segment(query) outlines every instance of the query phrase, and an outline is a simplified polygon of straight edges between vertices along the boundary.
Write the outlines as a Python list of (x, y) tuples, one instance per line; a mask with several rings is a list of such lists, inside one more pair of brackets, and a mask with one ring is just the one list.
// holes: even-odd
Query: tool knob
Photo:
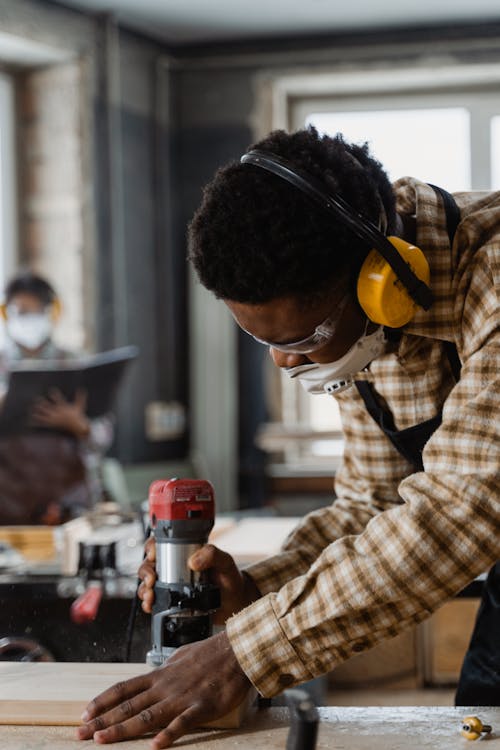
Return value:
[(469, 740), (476, 740), (480, 738), (481, 734), (491, 733), (492, 729), (490, 725), (483, 724), (481, 720), (476, 716), (467, 716), (462, 721), (461, 735)]
[(70, 610), (70, 616), (73, 622), (77, 624), (86, 624), (96, 619), (103, 592), (101, 585), (89, 585), (85, 592), (72, 603)]

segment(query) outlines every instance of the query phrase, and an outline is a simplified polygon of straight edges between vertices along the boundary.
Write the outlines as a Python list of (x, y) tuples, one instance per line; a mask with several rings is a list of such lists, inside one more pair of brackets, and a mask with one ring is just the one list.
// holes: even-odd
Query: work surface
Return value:
[[(82, 663), (34, 663), (0, 662), (0, 731), (0, 750), (74, 750), (95, 747), (93, 743), (77, 741), (75, 727), (84, 708), (91, 698), (115, 682), (149, 670), (145, 664)], [(319, 709), (320, 721), (317, 748), (341, 750), (418, 750), (429, 748), (436, 750), (465, 750), (471, 743), (460, 736), (461, 720), (468, 714), (478, 715), (482, 722), (493, 726), (493, 735), (486, 739), (491, 750), (500, 750), (500, 708), (456, 709), (452, 707), (330, 707)], [(202, 730), (179, 741), (175, 746), (223, 750), (278, 750), (285, 747), (290, 720), (287, 708), (275, 708), (251, 712), (239, 729)], [(149, 738), (112, 745), (119, 750), (142, 750), (150, 746)]]
[[(472, 713), (479, 716), (483, 722), (493, 726), (493, 734), (486, 739), (488, 750), (500, 750), (500, 708), (483, 708), (461, 709), (442, 707), (367, 708), (330, 707), (319, 709), (320, 722), (317, 746), (318, 750), (423, 750), (471, 750), (476, 746), (460, 736), (461, 719), (466, 715)], [(200, 731), (176, 742), (174, 747), (203, 748), (210, 750), (284, 750), (288, 733), (289, 717), (287, 708), (272, 708), (259, 711), (249, 717), (243, 727), (237, 730)], [(75, 740), (75, 727), (2, 726), (0, 730), (0, 747), (4, 750), (74, 750), (92, 747), (112, 747), (118, 750), (145, 750), (150, 747), (150, 739), (144, 739), (103, 746)]]

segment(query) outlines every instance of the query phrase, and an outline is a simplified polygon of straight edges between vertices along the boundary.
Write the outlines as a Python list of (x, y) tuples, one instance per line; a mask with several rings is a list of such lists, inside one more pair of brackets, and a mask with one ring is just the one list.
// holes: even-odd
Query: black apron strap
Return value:
[(441, 187), (428, 183), (435, 193), (441, 197), (444, 205), (446, 217), (447, 231), (451, 247), (459, 223), (461, 218), (460, 210), (452, 195)]
[[(429, 185), (441, 199), (445, 208), (447, 231), (451, 247), (456, 231), (461, 218), (460, 210), (452, 195), (441, 187), (428, 183)], [(452, 342), (444, 341), (444, 348), (454, 377), (457, 383), (460, 378), (461, 364), (456, 345)]]
[[(434, 417), (404, 430), (396, 430), (392, 414), (382, 408), (378, 401), (372, 385), (366, 381), (355, 381), (355, 385), (366, 406), (368, 413), (402, 456), (406, 458), (418, 471), (423, 471), (422, 452), (426, 443), (441, 423), (443, 417), (441, 412)], [(460, 218), (460, 210), (452, 195), (445, 190), (429, 183), (434, 192), (442, 199), (446, 215), (446, 222), (450, 245), (452, 244)], [(445, 341), (443, 347), (451, 368), (454, 377), (457, 382), (460, 378), (461, 364), (456, 347), (454, 343)], [(399, 337), (402, 333), (398, 331)]]
[(423, 471), (422, 452), (425, 445), (442, 421), (441, 413), (432, 418), (411, 427), (401, 430), (396, 429), (392, 415), (380, 406), (371, 383), (364, 381), (355, 381), (354, 384), (364, 402), (369, 414), (396, 449), (405, 459), (411, 463), (416, 471)]
[(444, 341), (443, 344), (444, 350), (451, 368), (454, 378), (457, 383), (460, 379), (461, 369), (462, 365), (460, 360), (456, 346), (453, 342), (448, 341)]

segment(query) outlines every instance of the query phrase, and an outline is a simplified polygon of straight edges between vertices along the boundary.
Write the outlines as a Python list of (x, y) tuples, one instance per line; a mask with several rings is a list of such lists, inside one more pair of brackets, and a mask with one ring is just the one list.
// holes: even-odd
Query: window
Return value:
[[(0, 290), (4, 288), (7, 279), (10, 275), (15, 264), (15, 260), (17, 241), (17, 220), (15, 200), (16, 191), (15, 178), (15, 155), (14, 112), (14, 95), (12, 81), (8, 76), (0, 74)], [(0, 326), (0, 348), (4, 345), (4, 328)]]
[[(404, 72), (400, 72), (401, 81), (393, 83), (392, 89), (382, 73), (373, 80), (368, 79), (364, 92), (360, 81), (353, 82), (354, 92), (347, 96), (343, 90), (337, 97), (326, 92), (321, 96), (289, 96), (289, 127), (294, 130), (310, 123), (323, 132), (331, 134), (341, 132), (352, 142), (368, 142), (373, 153), (387, 168), (392, 179), (407, 175), (438, 184), (452, 192), (463, 189), (484, 190), (495, 186), (499, 168), (498, 152), (500, 101), (496, 90), (500, 81), (500, 66), (477, 67), (475, 74), (463, 72), (462, 86), (459, 69), (453, 76), (439, 73), (439, 69), (420, 73), (416, 82), (408, 72), (408, 84), (404, 84)], [(378, 86), (380, 91), (372, 91)]]
[(500, 190), (500, 114), (491, 118), (491, 167), (492, 169), (491, 184), (492, 189), (496, 190)]
[[(340, 131), (351, 142), (363, 143), (368, 141), (372, 154), (383, 164), (392, 180), (408, 174), (452, 191), (475, 189), (500, 189), (500, 101), (495, 90), (500, 80), (500, 66), (463, 66), (465, 67), (361, 72), (292, 77), (277, 84), (280, 112), (286, 112), (286, 126), (292, 131), (311, 123), (321, 132), (332, 135)], [(331, 432), (341, 428), (335, 400), (329, 396), (310, 396), (302, 392), (301, 386), (282, 375), (281, 387), (283, 424), (285, 432), (296, 429), (298, 440), (283, 442), (285, 462), (313, 464), (319, 467), (328, 461), (329, 469), (342, 452), (342, 441)], [(283, 127), (285, 122), (274, 122), (275, 127)]]
[(332, 135), (341, 131), (348, 141), (358, 143), (369, 142), (371, 152), (384, 166), (392, 181), (403, 175), (411, 175), (428, 182), (443, 186), (451, 192), (470, 188), (470, 112), (464, 107), (449, 106), (435, 108), (374, 110), (312, 113), (307, 116), (305, 124), (312, 124), (322, 133)]

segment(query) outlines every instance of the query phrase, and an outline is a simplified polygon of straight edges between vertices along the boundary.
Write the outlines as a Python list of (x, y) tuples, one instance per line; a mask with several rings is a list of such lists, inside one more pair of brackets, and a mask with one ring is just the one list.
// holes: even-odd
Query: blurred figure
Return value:
[[(86, 392), (77, 392), (74, 401), (69, 401), (55, 388), (47, 397), (37, 401), (31, 414), (33, 428), (20, 434), (0, 436), (0, 524), (58, 524), (76, 516), (101, 500), (100, 466), (102, 457), (111, 444), (113, 433), (111, 416), (90, 420), (86, 415)], [(54, 289), (45, 279), (28, 271), (15, 276), (7, 285), (1, 312), (5, 322), (7, 340), (4, 351), (0, 353), (0, 397), (2, 401), (8, 389), (9, 371), (13, 364), (28, 361), (47, 360), (64, 362), (79, 355), (59, 347), (53, 341), (53, 331), (61, 313), (61, 305)]]

